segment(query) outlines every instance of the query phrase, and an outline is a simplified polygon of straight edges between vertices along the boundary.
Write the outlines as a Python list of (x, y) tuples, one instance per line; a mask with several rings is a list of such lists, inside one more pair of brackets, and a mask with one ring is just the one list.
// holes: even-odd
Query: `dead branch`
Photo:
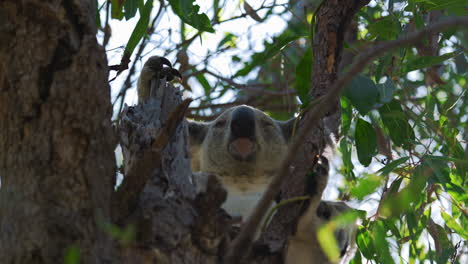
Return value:
[(115, 197), (112, 199), (113, 218), (117, 223), (121, 219), (129, 214), (138, 202), (139, 195), (155, 169), (159, 167), (161, 160), (161, 152), (175, 132), (178, 125), (182, 122), (189, 105), (192, 100), (190, 99), (186, 99), (178, 105), (174, 111), (172, 111), (168, 119), (150, 147), (144, 150), (141, 159), (138, 159), (128, 170), (121, 185), (114, 194)]

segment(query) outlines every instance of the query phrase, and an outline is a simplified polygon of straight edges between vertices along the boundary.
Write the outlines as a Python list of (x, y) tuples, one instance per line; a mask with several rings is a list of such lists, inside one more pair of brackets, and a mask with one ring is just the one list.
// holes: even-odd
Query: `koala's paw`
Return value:
[(222, 204), (226, 199), (228, 193), (220, 181), (215, 175), (199, 172), (193, 174), (193, 178), (196, 189), (196, 196), (194, 202), (195, 207), (197, 211), (197, 217), (194, 229), (194, 234), (193, 238), (198, 247), (207, 253), (216, 255), (226, 237), (225, 235), (230, 233), (230, 219), (228, 214), (220, 208)]
[(220, 181), (219, 178), (214, 175), (201, 172), (193, 173), (193, 178), (196, 189), (196, 199), (195, 199), (197, 207), (203, 208), (207, 207), (214, 210), (219, 209), (226, 199), (227, 195), (227, 191)]

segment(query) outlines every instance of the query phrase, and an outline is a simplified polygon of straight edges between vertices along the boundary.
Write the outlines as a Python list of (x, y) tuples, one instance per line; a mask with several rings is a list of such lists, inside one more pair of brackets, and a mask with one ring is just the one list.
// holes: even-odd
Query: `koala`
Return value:
[[(274, 120), (262, 111), (253, 107), (245, 105), (231, 107), (226, 110), (214, 120), (209, 122), (188, 121), (189, 139), (192, 171), (217, 175), (229, 193), (223, 208), (233, 216), (246, 217), (251, 213), (274, 174), (279, 168), (288, 151), (288, 147), (293, 136), (294, 118), (287, 121)], [(137, 91), (139, 104), (145, 103), (152, 95), (151, 82), (152, 78), (171, 80), (175, 77), (181, 77), (179, 72), (175, 70), (167, 59), (157, 56), (153, 56), (145, 63), (138, 81)], [(345, 203), (321, 201), (315, 213), (320, 220), (319, 222), (323, 223), (349, 209)], [(342, 255), (353, 239), (352, 234), (353, 227), (337, 230), (336, 235)], [(324, 173), (328, 174), (328, 161)], [(326, 181), (327, 177), (320, 177)]]
[[(190, 152), (192, 156), (192, 170), (218, 175), (228, 192), (228, 196), (223, 208), (233, 216), (245, 217), (250, 215), (273, 175), (279, 168), (288, 150), (288, 146), (293, 136), (292, 132), (295, 120), (279, 121), (273, 119), (258, 109), (245, 105), (240, 105), (228, 109), (213, 121), (204, 123), (189, 120), (189, 132)], [(321, 225), (350, 209), (344, 202), (319, 201), (314, 217), (316, 221), (306, 220)], [(339, 245), (340, 252), (343, 256), (354, 237), (354, 223), (344, 228), (337, 229), (334, 234)], [(322, 156), (321, 161), (316, 173), (323, 175), (328, 175), (328, 161)], [(315, 184), (325, 186), (327, 182), (320, 182)], [(326, 176), (317, 178), (326, 180)], [(303, 235), (311, 234), (305, 231)], [(314, 200), (320, 200), (319, 196)]]
[(288, 150), (288, 143), (291, 137), (294, 119), (287, 121), (276, 121), (258, 109), (245, 105), (240, 105), (228, 109), (213, 121), (204, 123), (189, 121), (190, 151), (192, 158), (192, 170), (200, 171), (217, 175), (228, 190), (228, 198), (223, 207), (233, 216), (246, 216), (250, 214), (273, 175), (279, 168)]

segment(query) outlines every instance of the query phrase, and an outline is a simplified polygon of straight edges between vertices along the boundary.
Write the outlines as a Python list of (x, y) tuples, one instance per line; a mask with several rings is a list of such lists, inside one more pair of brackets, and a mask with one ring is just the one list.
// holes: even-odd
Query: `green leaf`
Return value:
[(373, 81), (367, 77), (363, 75), (359, 74), (352, 79), (350, 83), (346, 86), (344, 90), (343, 95), (350, 100), (354, 107), (358, 110), (361, 115), (367, 114), (379, 101), (379, 91)]
[(140, 18), (135, 27), (125, 48), (125, 52), (123, 53), (129, 57), (133, 52), (135, 48), (140, 41), (146, 33), (147, 31), (150, 16), (153, 5), (152, 6), (153, 1), (151, 0), (147, 0), (145, 4), (141, 10), (140, 8)]
[(208, 32), (213, 33), (215, 32), (207, 15), (203, 13), (199, 14), (200, 7), (196, 3), (194, 0), (168, 0), (174, 12), (184, 23), (188, 24), (197, 29), (203, 32)]
[(454, 218), (448, 214), (442, 211), (441, 210), (441, 215), (444, 220), (446, 225), (462, 237), (463, 239), (468, 240), (468, 232), (466, 227), (464, 228), (458, 224)]
[(368, 174), (363, 177), (357, 179), (357, 185), (353, 186), (350, 191), (351, 195), (359, 200), (361, 200), (366, 196), (372, 193), (374, 193), (377, 188), (381, 185), (382, 181), (383, 178), (376, 175), (370, 174)]
[(128, 20), (134, 17), (135, 16), (138, 9), (138, 1), (140, 0), (126, 0), (124, 4), (125, 15), (125, 19)]
[(364, 263), (362, 261), (362, 257), (360, 252), (359, 251), (357, 252), (356, 253), (354, 257), (349, 263), (350, 264), (360, 264)]
[(386, 104), (379, 108), (379, 112), (382, 119), (383, 125), (387, 128), (387, 132), (395, 145), (399, 146), (403, 146), (405, 148), (409, 148), (411, 142), (415, 140), (415, 135), (413, 129), (409, 123), (407, 118), (402, 109), (400, 102), (396, 100), (392, 100), (391, 102)]
[(439, 183), (443, 185), (446, 190), (447, 184), (448, 183), (450, 183), (450, 170), (448, 166), (447, 162), (435, 156), (425, 155), (424, 157), (423, 155), (421, 166), (425, 166), (426, 170), (430, 170), (430, 177), (428, 178), (429, 182), (434, 183)]
[(379, 94), (379, 99), (380, 103), (387, 103), (391, 101), (393, 97), (393, 94), (395, 90), (395, 87), (393, 81), (389, 78), (388, 77), (384, 84), (377, 84), (376, 86), (378, 90)]
[(410, 157), (402, 157), (387, 164), (382, 168), (377, 172), (379, 172), (383, 175), (389, 174), (390, 173), (396, 168), (400, 165), (406, 162), (409, 158)]
[(413, 241), (418, 241), (419, 238), (421, 233), (425, 227), (422, 224), (419, 220), (419, 214), (417, 217), (414, 211), (409, 209), (406, 213), (406, 217), (408, 229), (410, 236)]
[(374, 37), (385, 40), (389, 40), (394, 39), (400, 34), (401, 30), (401, 26), (397, 18), (391, 15), (370, 24), (369, 23), (368, 29), (369, 33)]
[(280, 35), (271, 43), (267, 43), (263, 52), (256, 53), (252, 55), (252, 62), (248, 63), (233, 76), (235, 77), (244, 76), (251, 72), (255, 67), (263, 64), (271, 58), (277, 54), (291, 42), (304, 36), (291, 31), (287, 30)]
[(122, 8), (123, 8), (122, 1), (123, 0), (112, 0), (111, 3), (111, 18), (121, 20), (124, 16)]
[(390, 246), (387, 240), (386, 239), (386, 235), (387, 229), (382, 221), (377, 221), (374, 225), (372, 230), (374, 247), (375, 247), (377, 254), (377, 258), (380, 260), (379, 263), (394, 263), (394, 262), (390, 254)]
[(76, 264), (80, 263), (80, 251), (78, 247), (74, 246), (69, 246), (71, 247), (66, 248), (64, 256), (64, 264)]
[(341, 131), (342, 135), (347, 136), (351, 126), (352, 118), (353, 115), (351, 103), (346, 97), (341, 97), (340, 99), (342, 111), (340, 112), (342, 113), (341, 120)]
[(404, 66), (401, 73), (403, 74), (406, 73), (416, 70), (429, 67), (435, 65), (439, 64), (446, 60), (456, 56), (459, 53), (455, 52), (451, 52), (440, 56), (423, 56), (417, 57), (407, 62)]
[(334, 234), (335, 229), (333, 225), (329, 224), (327, 224), (321, 227), (320, 227), (317, 233), (317, 239), (321, 247), (328, 258), (332, 263), (338, 262), (340, 257), (340, 254), (337, 241), (336, 240)]
[(466, 7), (466, 0), (411, 0), (408, 2), (420, 3), (421, 8), (426, 11), (439, 10), (446, 10), (451, 15), (455, 14), (456, 15), (465, 15), (467, 14)]
[(205, 95), (209, 97), (212, 90), (212, 88), (207, 79), (205, 78), (204, 74), (198, 74), (195, 76), (198, 81), (202, 86), (204, 90), (205, 94)]
[(395, 237), (399, 239), (402, 237), (399, 230), (396, 225), (396, 222), (397, 220), (393, 218), (388, 218), (390, 219), (386, 219), (382, 220), (386, 228), (386, 229), (390, 230)]
[(302, 58), (298, 64), (296, 68), (296, 88), (298, 95), (299, 99), (300, 99), (303, 106), (307, 105), (310, 100), (309, 92), (310, 88), (311, 77), (312, 71), (312, 63), (313, 57), (311, 48), (307, 48)]
[(376, 134), (371, 124), (364, 120), (359, 118), (356, 125), (355, 136), (357, 153), (360, 163), (367, 167), (371, 162), (372, 158), (377, 152), (377, 145)]
[(237, 40), (237, 36), (231, 33), (225, 33), (225, 37), (220, 41), (217, 47), (217, 49), (224, 48), (236, 48)]
[(420, 14), (416, 11), (417, 12), (413, 12), (414, 16), (415, 26), (416, 24), (416, 29), (422, 29), (425, 25), (424, 20), (422, 14)]
[(363, 227), (359, 227), (356, 237), (356, 242), (360, 251), (366, 259), (374, 259), (375, 251), (369, 231), (365, 228)]
[(351, 145), (349, 144), (348, 143), (346, 138), (343, 138), (340, 142), (340, 151), (342, 154), (343, 163), (344, 167), (344, 176), (345, 176), (347, 180), (354, 180), (355, 176), (353, 172), (354, 166), (351, 159)]

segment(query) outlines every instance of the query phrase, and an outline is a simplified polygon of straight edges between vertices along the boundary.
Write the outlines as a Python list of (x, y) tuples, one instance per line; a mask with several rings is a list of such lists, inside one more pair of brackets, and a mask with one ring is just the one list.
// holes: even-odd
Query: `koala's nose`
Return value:
[(234, 138), (245, 137), (254, 139), (255, 134), (255, 117), (254, 112), (251, 108), (247, 107), (239, 107), (232, 113), (231, 126), (231, 133)]

